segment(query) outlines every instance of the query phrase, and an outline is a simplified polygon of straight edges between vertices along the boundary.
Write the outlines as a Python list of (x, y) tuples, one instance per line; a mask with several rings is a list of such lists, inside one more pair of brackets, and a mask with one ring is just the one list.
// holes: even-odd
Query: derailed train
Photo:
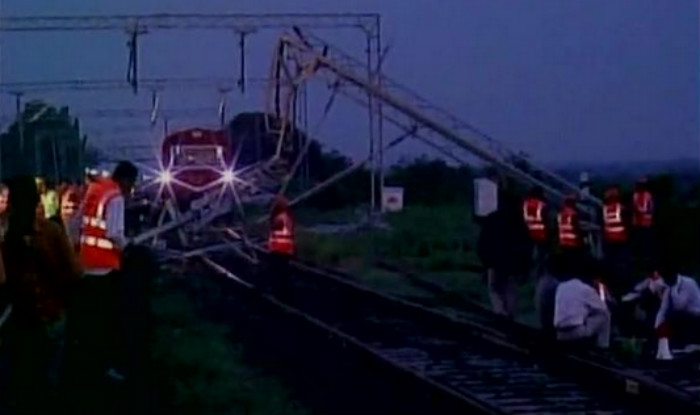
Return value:
[[(229, 125), (227, 129), (219, 130), (200, 128), (185, 129), (169, 134), (164, 138), (161, 148), (161, 169), (156, 180), (170, 188), (169, 194), (177, 199), (179, 206), (188, 206), (190, 202), (205, 193), (224, 191), (236, 183), (237, 172), (248, 167), (255, 168), (256, 164), (269, 160), (276, 154), (280, 138), (279, 130), (273, 127), (279, 126), (279, 121), (267, 119), (264, 113), (245, 113), (237, 116)], [(291, 164), (298, 154), (305, 136), (296, 130), (286, 135), (281, 147), (280, 158)]]

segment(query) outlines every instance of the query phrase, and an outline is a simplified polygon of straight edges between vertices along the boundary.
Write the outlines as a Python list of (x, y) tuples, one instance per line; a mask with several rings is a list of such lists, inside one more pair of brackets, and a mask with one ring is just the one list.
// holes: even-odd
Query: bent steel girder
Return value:
[[(530, 184), (541, 186), (554, 197), (561, 199), (571, 193), (575, 193), (595, 204), (600, 205), (599, 199), (581, 192), (577, 185), (569, 182), (558, 175), (535, 165), (517, 152), (510, 149), (470, 125), (429, 102), (409, 89), (381, 75), (381, 87), (364, 75), (364, 67), (362, 63), (310, 35), (305, 36), (303, 41), (292, 34), (286, 34), (281, 37), (289, 50), (294, 50), (298, 59), (310, 65), (320, 64), (322, 73), (327, 77), (340, 79), (344, 86), (351, 86), (355, 88), (342, 88), (345, 95), (350, 94), (365, 105), (369, 105), (363, 95), (369, 93), (384, 104), (384, 117), (389, 120), (406, 119), (408, 125), (419, 124), (425, 132), (430, 131), (430, 140), (443, 142), (496, 166), (511, 176)], [(387, 111), (395, 114), (387, 116)]]

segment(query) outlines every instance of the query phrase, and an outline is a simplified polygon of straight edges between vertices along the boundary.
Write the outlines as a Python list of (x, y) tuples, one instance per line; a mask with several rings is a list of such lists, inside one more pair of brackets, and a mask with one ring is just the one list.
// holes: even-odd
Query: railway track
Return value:
[[(687, 399), (685, 395), (668, 386), (578, 359), (554, 356), (544, 359), (513, 338), (513, 334), (497, 328), (502, 324), (482, 314), (477, 322), (457, 321), (418, 306), (379, 294), (317, 268), (296, 262), (289, 267), (288, 284), (279, 302), (319, 327), (376, 357), (395, 371), (422, 383), (425, 387), (452, 400), (456, 413), (466, 409), (491, 414), (631, 414), (663, 412), (682, 413), (696, 412), (700, 407)], [(255, 285), (267, 285), (265, 281), (269, 276), (239, 259), (215, 253), (206, 263), (215, 271), (231, 278), (229, 282), (255, 289)]]
[[(665, 389), (672, 388), (671, 393), (700, 405), (700, 362), (695, 356), (671, 362), (662, 362), (652, 361), (638, 362), (631, 365), (616, 361), (613, 356), (597, 356), (594, 350), (579, 351), (579, 357), (601, 364), (615, 367), (619, 370), (627, 370), (626, 376), (637, 378), (641, 376), (646, 377), (640, 382), (645, 382), (653, 389)], [(489, 310), (478, 304), (444, 291), (439, 285), (427, 281), (419, 276), (396, 264), (384, 261), (380, 261), (377, 265), (381, 268), (404, 276), (413, 284), (439, 297), (442, 306), (447, 306), (469, 316), (468, 318), (477, 321), (481, 319), (495, 318), (502, 329), (523, 339), (539, 339), (541, 335), (537, 329), (520, 323), (516, 323), (496, 316)], [(429, 300), (423, 299), (414, 300), (426, 306), (434, 306)], [(351, 275), (336, 272), (340, 277), (352, 279)], [(688, 397), (682, 397), (683, 393), (687, 393)]]

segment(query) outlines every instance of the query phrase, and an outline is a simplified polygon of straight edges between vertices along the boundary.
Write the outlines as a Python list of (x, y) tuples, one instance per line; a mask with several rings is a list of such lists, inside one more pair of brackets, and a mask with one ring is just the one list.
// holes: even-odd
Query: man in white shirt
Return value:
[(659, 310), (657, 314), (654, 327), (662, 336), (670, 334), (672, 339), (680, 343), (700, 344), (698, 337), (700, 330), (700, 289), (696, 281), (692, 278), (674, 273), (662, 276), (667, 287), (664, 291)]
[(657, 257), (657, 268), (664, 282), (664, 290), (662, 294), (660, 306), (655, 318), (654, 327), (658, 340), (656, 359), (664, 360), (672, 359), (670, 340), (674, 341), (674, 347), (685, 346), (697, 347), (700, 343), (700, 289), (696, 281), (689, 277), (680, 275), (677, 265), (677, 252), (670, 248), (671, 244), (661, 242)]
[(609, 348), (611, 327), (610, 313), (604, 299), (594, 287), (594, 280), (601, 272), (601, 268), (597, 262), (591, 264), (584, 277), (580, 278), (569, 278), (558, 285), (555, 296), (554, 317), (554, 326), (557, 333), (557, 339), (561, 341), (575, 341), (593, 339), (598, 348)]

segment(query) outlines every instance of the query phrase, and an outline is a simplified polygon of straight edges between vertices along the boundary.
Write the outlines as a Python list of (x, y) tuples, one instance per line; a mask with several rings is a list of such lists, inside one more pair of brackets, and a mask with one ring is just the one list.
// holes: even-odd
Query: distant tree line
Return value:
[(34, 100), (26, 103), (20, 114), (0, 135), (0, 175), (5, 178), (18, 174), (28, 174), (39, 175), (55, 181), (74, 180), (82, 179), (84, 166), (96, 163), (101, 155), (96, 149), (86, 146), (86, 137), (81, 135), (79, 120), (71, 115), (68, 107), (58, 108), (40, 100)]

